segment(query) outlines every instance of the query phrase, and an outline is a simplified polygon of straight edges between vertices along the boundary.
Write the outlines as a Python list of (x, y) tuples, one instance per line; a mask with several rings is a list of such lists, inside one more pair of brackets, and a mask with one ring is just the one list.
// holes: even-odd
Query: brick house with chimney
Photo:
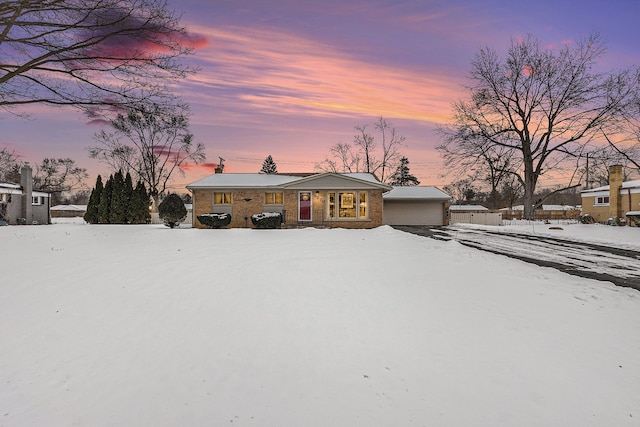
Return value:
[(640, 180), (628, 181), (623, 182), (623, 168), (620, 164), (609, 167), (609, 185), (591, 189), (585, 190), (581, 192), (582, 204), (582, 215), (588, 214), (597, 222), (606, 222), (613, 217), (618, 222), (630, 213), (636, 213), (640, 212)]
[(21, 184), (7, 183), (0, 182), (0, 219), (11, 225), (26, 224), (50, 224), (50, 193), (44, 191), (34, 190), (33, 185), (32, 169), (26, 164), (21, 170)]
[(373, 174), (364, 173), (271, 174), (246, 173), (225, 174), (221, 171), (186, 186), (192, 192), (193, 208), (193, 226), (199, 228), (207, 228), (198, 221), (197, 216), (210, 213), (231, 214), (231, 228), (252, 228), (251, 215), (269, 212), (276, 212), (282, 214), (285, 226), (318, 226), (352, 228), (374, 228), (383, 224), (383, 194), (389, 191), (393, 188), (378, 181)]

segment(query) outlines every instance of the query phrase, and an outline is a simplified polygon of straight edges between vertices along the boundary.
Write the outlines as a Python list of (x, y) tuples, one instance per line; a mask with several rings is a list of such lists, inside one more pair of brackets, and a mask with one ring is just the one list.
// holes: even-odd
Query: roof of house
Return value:
[(483, 206), (479, 205), (452, 205), (448, 208), (452, 211), (488, 211), (489, 209)]
[(383, 195), (383, 200), (440, 200), (445, 201), (451, 199), (451, 196), (434, 186), (402, 186), (398, 187), (393, 187), (391, 191)]
[(73, 205), (70, 204), (66, 205), (57, 205), (50, 208), (51, 211), (76, 211), (74, 212), (86, 211), (87, 207), (87, 205)]
[(328, 172), (301, 176), (302, 174), (293, 175), (275, 174), (247, 173), (226, 173), (213, 174), (193, 183), (187, 185), (187, 189), (210, 188), (233, 189), (260, 188), (284, 188), (289, 184), (303, 184), (307, 182), (311, 183), (322, 178), (336, 177), (343, 178), (362, 184), (373, 185), (386, 190), (392, 188), (381, 183), (371, 174), (367, 173), (334, 173)]
[(0, 193), (9, 194), (22, 194), (21, 186), (19, 185), (7, 183), (0, 182)]
[[(14, 194), (19, 195), (23, 194), (21, 185), (9, 183), (4, 183), (0, 182), (0, 194)], [(50, 193), (46, 191), (39, 190), (33, 189), (32, 194), (34, 196), (49, 197)]]
[[(640, 180), (633, 180), (631, 181), (627, 181), (623, 182), (621, 188), (623, 189), (640, 188)], [(582, 194), (587, 193), (593, 193), (598, 192), (609, 191), (610, 188), (608, 184), (604, 186), (598, 187), (581, 191)]]

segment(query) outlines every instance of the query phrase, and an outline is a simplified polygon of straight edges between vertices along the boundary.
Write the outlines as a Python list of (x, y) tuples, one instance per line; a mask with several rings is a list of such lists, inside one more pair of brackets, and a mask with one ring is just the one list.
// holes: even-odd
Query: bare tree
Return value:
[(395, 128), (383, 117), (379, 117), (374, 126), (375, 130), (379, 132), (381, 144), (377, 143), (375, 136), (369, 133), (366, 125), (355, 126), (354, 144), (338, 143), (330, 148), (331, 157), (316, 165), (317, 169), (334, 172), (347, 172), (351, 173), (362, 172), (376, 174), (382, 183), (389, 179), (388, 172), (396, 169), (399, 164), (401, 156), (399, 148), (404, 145), (405, 137), (398, 135)]
[(546, 172), (557, 170), (566, 165), (566, 161), (583, 153), (586, 145), (592, 144), (599, 134), (616, 126), (628, 111), (638, 91), (637, 71), (629, 70), (607, 73), (593, 71), (606, 50), (598, 35), (592, 35), (574, 45), (566, 45), (557, 54), (541, 46), (531, 35), (519, 42), (513, 41), (504, 59), (500, 59), (495, 51), (488, 48), (481, 49), (473, 61), (470, 77), (473, 84), (468, 88), (470, 99), (459, 101), (453, 105), (454, 121), (452, 125), (440, 127), (448, 152), (472, 152), (479, 142), (504, 148), (519, 166), (516, 174), (524, 189), (524, 213), (526, 218), (533, 218), (533, 199), (538, 179)]
[(454, 201), (454, 204), (460, 204), (467, 203), (473, 200), (476, 194), (477, 194), (477, 190), (474, 186), (475, 179), (472, 176), (467, 178), (458, 180), (447, 185), (443, 187), (443, 190), (450, 195), (451, 195)]
[(398, 149), (402, 146), (404, 146), (406, 138), (396, 133), (396, 129), (387, 120), (380, 116), (374, 125), (376, 130), (380, 133), (380, 137), (382, 141), (382, 147), (381, 158), (377, 170), (378, 171), (382, 182), (386, 182), (387, 178), (387, 174), (389, 170), (393, 170), (398, 167), (402, 156)]
[(0, 151), (0, 182), (15, 183), (20, 182), (20, 169), (23, 164), (23, 162), (19, 160), (14, 151), (11, 151), (4, 146)]
[(205, 160), (204, 146), (200, 143), (193, 143), (193, 136), (189, 131), (189, 112), (187, 106), (180, 104), (171, 106), (155, 104), (142, 104), (125, 114), (120, 114), (110, 122), (112, 133), (103, 130), (94, 135), (99, 146), (89, 147), (89, 156), (107, 164), (115, 171), (120, 170), (123, 163), (136, 181), (140, 179), (149, 189), (149, 193), (157, 204), (159, 196), (166, 191), (167, 185), (175, 173), (184, 174), (184, 167), (190, 163), (199, 164)]
[(450, 137), (446, 136), (445, 143), (441, 144), (436, 147), (445, 161), (445, 176), (452, 176), (456, 179), (463, 179), (470, 176), (475, 180), (481, 181), (489, 187), (489, 199), (494, 209), (498, 207), (499, 188), (503, 180), (510, 176), (516, 176), (520, 165), (512, 155), (511, 150), (499, 145), (493, 144), (481, 138), (473, 139), (469, 136), (466, 144), (460, 145), (450, 141)]
[(63, 193), (87, 189), (84, 181), (88, 176), (86, 169), (77, 166), (75, 160), (68, 158), (44, 158), (40, 164), (36, 165), (33, 177), (34, 188), (52, 193), (52, 201), (55, 205), (63, 200)]
[(13, 107), (37, 103), (68, 105), (91, 110), (101, 105), (111, 107), (145, 99), (156, 99), (166, 92), (166, 86), (172, 79), (181, 78), (195, 70), (177, 61), (184, 55), (192, 52), (194, 40), (180, 24), (180, 17), (169, 10), (164, 0), (5, 0), (0, 5), (0, 107), (6, 109)]

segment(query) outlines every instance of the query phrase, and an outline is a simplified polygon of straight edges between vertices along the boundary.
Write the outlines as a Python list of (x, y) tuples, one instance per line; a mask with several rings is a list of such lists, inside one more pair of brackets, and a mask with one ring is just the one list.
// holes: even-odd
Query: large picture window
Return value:
[(283, 193), (281, 192), (269, 192), (265, 193), (265, 204), (268, 205), (282, 205), (283, 203)]
[(231, 204), (232, 202), (232, 197), (231, 192), (215, 192), (214, 195), (214, 204)]
[(328, 202), (327, 213), (329, 218), (344, 219), (364, 219), (368, 217), (368, 192), (345, 191), (343, 192), (328, 192), (327, 204)]

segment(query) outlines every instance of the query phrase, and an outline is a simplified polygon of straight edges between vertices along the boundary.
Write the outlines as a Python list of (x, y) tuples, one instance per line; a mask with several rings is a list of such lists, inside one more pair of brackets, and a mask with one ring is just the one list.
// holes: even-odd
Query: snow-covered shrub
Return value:
[(587, 214), (583, 214), (581, 215), (580, 215), (579, 219), (582, 224), (592, 224), (594, 223), (594, 219), (591, 215)]
[(165, 225), (171, 228), (174, 228), (180, 224), (186, 218), (187, 212), (183, 200), (176, 193), (171, 193), (162, 201), (158, 207), (159, 216), (163, 221)]
[(231, 215), (227, 213), (211, 213), (207, 214), (198, 215), (197, 218), (201, 224), (213, 229), (218, 229), (229, 225), (231, 221)]
[(252, 223), (256, 228), (263, 229), (274, 229), (279, 228), (282, 223), (282, 214), (273, 212), (265, 212), (260, 214), (255, 214), (251, 216)]
[(640, 226), (640, 211), (632, 211), (626, 213), (626, 217), (630, 226)]

